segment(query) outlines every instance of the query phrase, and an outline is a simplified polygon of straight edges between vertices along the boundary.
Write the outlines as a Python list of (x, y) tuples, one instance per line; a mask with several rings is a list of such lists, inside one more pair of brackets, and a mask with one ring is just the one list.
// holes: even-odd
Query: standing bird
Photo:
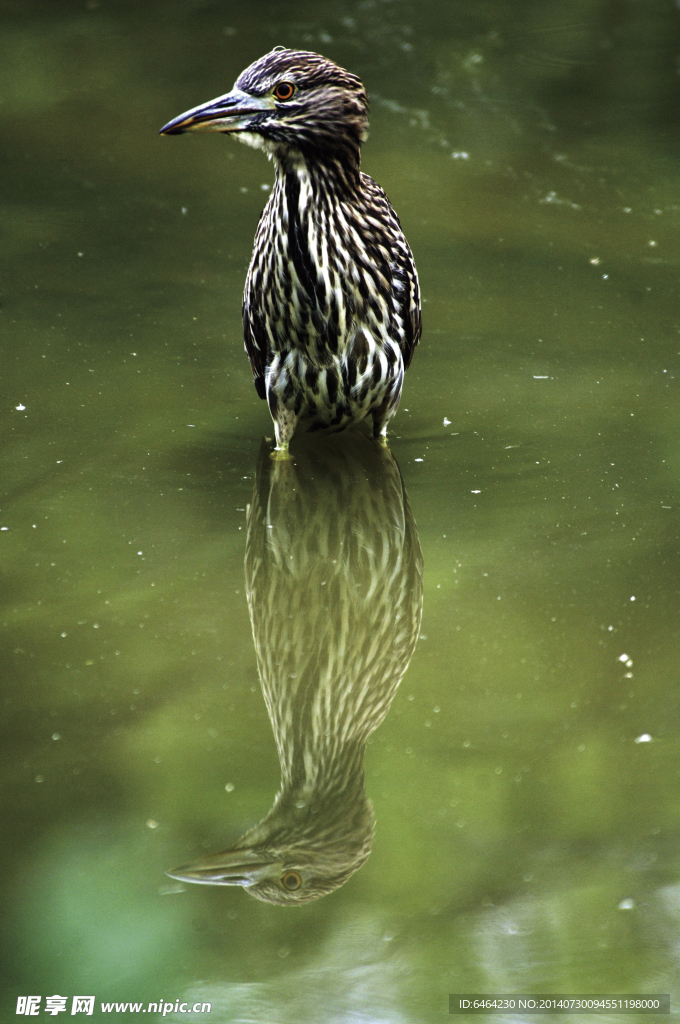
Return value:
[(388, 423), (398, 407), (405, 372), (422, 332), (419, 289), (415, 263), (396, 214), (381, 187), (360, 170), (360, 147), (368, 132), (368, 98), (360, 79), (319, 54), (277, 47), (242, 72), (231, 92), (190, 110), (166, 124), (160, 134), (214, 131), (232, 134), (241, 142), (264, 150), (275, 163), (276, 181), (259, 223), (244, 292), (243, 317), (245, 344), (259, 396), (267, 400), (275, 426), (277, 450), (287, 450), (299, 420), (307, 420), (311, 429), (328, 428), (338, 431), (371, 415), (374, 437), (385, 438)]

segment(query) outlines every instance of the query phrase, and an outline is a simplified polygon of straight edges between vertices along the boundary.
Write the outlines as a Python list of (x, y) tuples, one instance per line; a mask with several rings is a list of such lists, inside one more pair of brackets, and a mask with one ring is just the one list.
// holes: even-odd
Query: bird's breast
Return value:
[(246, 288), (246, 302), (264, 321), (271, 352), (302, 351), (318, 369), (331, 364), (333, 357), (342, 358), (357, 331), (364, 329), (380, 344), (395, 336), (389, 329), (392, 288), (388, 248), (361, 232), (356, 212), (346, 210), (345, 204), (334, 203), (309, 181), (296, 175), (288, 175), (283, 183), (278, 182), (261, 220)]

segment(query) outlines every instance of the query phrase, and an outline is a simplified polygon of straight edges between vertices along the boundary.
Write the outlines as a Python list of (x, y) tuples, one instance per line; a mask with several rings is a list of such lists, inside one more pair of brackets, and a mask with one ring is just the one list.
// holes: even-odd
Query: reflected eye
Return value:
[(302, 884), (302, 879), (298, 872), (294, 871), (288, 871), (281, 877), (281, 882), (285, 889), (289, 891), (294, 891), (300, 888)]
[(273, 91), (274, 97), (279, 100), (284, 101), (291, 99), (295, 92), (295, 88), (291, 82), (280, 82), (275, 87)]

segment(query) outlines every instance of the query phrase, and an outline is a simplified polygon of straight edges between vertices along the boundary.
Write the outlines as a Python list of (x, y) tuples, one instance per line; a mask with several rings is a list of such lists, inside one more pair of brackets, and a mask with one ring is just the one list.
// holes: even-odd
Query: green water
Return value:
[[(210, 1001), (211, 1014), (168, 1013), (166, 1019), (277, 1022), (427, 1022), (448, 1017), (448, 993), (671, 993), (678, 1007), (679, 853), (680, 473), (678, 399), (680, 372), (678, 137), (680, 9), (664, 0), (554, 0), (268, 3), (5, 0), (0, 6), (2, 301), (0, 525), (3, 723), (3, 1021), (14, 1019), (18, 995), (67, 996), (82, 995), (101, 1001)], [(241, 340), (240, 299), (255, 226), (274, 172), (261, 155), (218, 136), (158, 138), (158, 128), (181, 111), (228, 90), (243, 67), (278, 43), (322, 51), (363, 78), (373, 103), (363, 167), (384, 186), (399, 214), (421, 273), (424, 330), (389, 437), (418, 530), (424, 563), (423, 626), (409, 669), (366, 753), (366, 787), (377, 822), (371, 857), (337, 892), (297, 909), (258, 903), (240, 888), (191, 886), (167, 879), (164, 870), (226, 848), (268, 811), (279, 784), (279, 760), (258, 677), (243, 574), (247, 526), (262, 435), (272, 433), (267, 408), (256, 396)]]

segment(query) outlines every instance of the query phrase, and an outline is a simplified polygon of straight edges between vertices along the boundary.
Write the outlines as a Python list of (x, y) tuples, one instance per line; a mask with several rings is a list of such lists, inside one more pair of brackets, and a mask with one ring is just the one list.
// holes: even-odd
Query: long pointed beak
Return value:
[(252, 96), (235, 87), (231, 92), (189, 110), (170, 121), (160, 130), (160, 134), (168, 135), (189, 132), (204, 132), (208, 131), (229, 132), (245, 130), (258, 115), (269, 113), (275, 109), (275, 102), (272, 96)]
[(253, 885), (270, 875), (279, 875), (281, 866), (273, 862), (270, 856), (250, 849), (225, 851), (215, 855), (166, 872), (169, 877), (182, 881), (202, 884), (219, 885), (240, 885), (246, 887)]

